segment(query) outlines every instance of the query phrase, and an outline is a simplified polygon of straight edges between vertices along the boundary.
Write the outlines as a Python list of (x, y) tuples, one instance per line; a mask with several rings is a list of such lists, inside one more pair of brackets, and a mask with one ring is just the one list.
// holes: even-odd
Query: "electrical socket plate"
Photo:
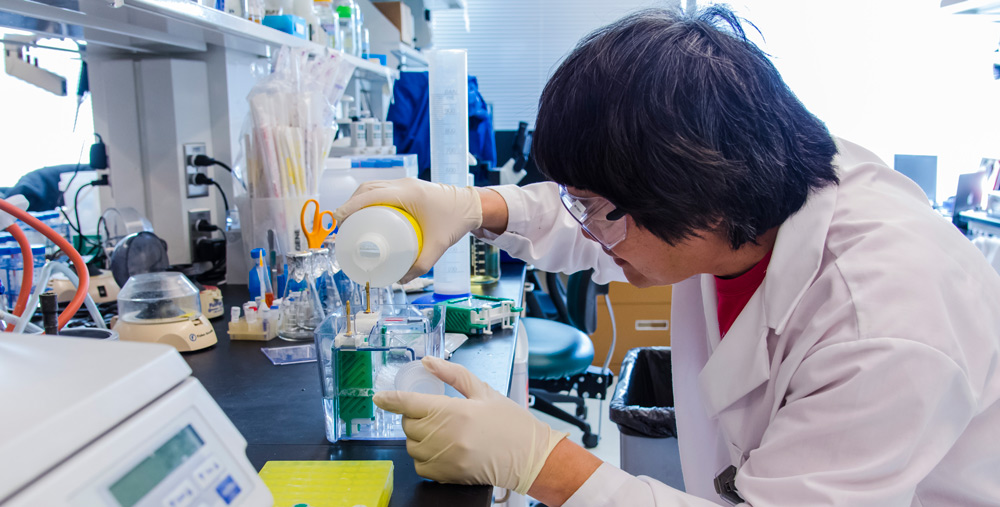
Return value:
[(191, 254), (192, 262), (197, 262), (196, 255), (196, 245), (198, 240), (202, 238), (210, 238), (212, 234), (210, 231), (206, 232), (197, 230), (196, 225), (199, 220), (203, 220), (207, 223), (211, 223), (211, 214), (209, 209), (194, 209), (188, 211), (188, 223)]
[(205, 197), (209, 195), (209, 190), (208, 185), (198, 185), (192, 183), (195, 174), (200, 173), (207, 175), (207, 167), (200, 167), (192, 165), (189, 163), (195, 156), (207, 154), (205, 143), (188, 143), (183, 145), (185, 169), (185, 180), (187, 183), (187, 198)]

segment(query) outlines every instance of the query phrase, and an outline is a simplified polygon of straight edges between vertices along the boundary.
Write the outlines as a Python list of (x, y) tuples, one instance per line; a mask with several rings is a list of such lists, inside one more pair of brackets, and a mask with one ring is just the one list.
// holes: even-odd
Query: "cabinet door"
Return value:
[[(609, 367), (616, 375), (619, 373), (622, 359), (629, 349), (638, 347), (657, 346), (670, 346), (670, 320), (671, 308), (669, 303), (618, 304), (612, 298), (617, 330), (617, 341)], [(598, 323), (596, 331), (591, 336), (595, 349), (594, 365), (602, 366), (612, 339), (610, 318), (603, 299), (598, 300)]]

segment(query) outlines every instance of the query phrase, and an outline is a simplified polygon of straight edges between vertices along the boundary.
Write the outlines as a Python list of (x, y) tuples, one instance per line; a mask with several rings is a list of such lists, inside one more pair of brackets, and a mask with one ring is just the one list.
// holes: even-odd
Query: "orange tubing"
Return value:
[[(18, 296), (14, 310), (14, 315), (20, 316), (23, 312), (26, 306), (27, 301), (30, 295), (33, 278), (33, 258), (30, 245), (26, 236), (20, 227), (15, 222), (6, 229), (17, 242), (22, 251), (23, 265), (22, 278)], [(6, 329), (8, 332), (13, 330), (15, 324), (8, 324)]]
[[(0, 198), (0, 210), (18, 218), (54, 242), (62, 251), (68, 255), (76, 270), (79, 281), (76, 292), (67, 307), (59, 316), (58, 324), (59, 330), (74, 316), (83, 303), (89, 289), (89, 273), (87, 267), (79, 253), (68, 241), (38, 219), (14, 205)], [(26, 283), (22, 282), (21, 295), (26, 285), (30, 291), (33, 264), (31, 258), (31, 250), (25, 237), (24, 244), (19, 241), (25, 261), (24, 274), (23, 278), (30, 281)], [(8, 228), (13, 236), (15, 231)], [(19, 306), (21, 297), (19, 293)], [(15, 314), (21, 314), (16, 310)], [(17, 227), (15, 223), (12, 227)], [(21, 308), (21, 312), (25, 309)]]

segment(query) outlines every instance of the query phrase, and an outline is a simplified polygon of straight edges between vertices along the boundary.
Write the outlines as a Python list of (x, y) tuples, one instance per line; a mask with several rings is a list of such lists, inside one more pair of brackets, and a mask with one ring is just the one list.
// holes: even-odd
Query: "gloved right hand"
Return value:
[(535, 481), (556, 445), (568, 435), (564, 432), (557, 431), (538, 419), (526, 409), (500, 393), (478, 378), (463, 366), (430, 356), (426, 356), (420, 361), (426, 370), (460, 392), (466, 399), (412, 392), (382, 391), (375, 394), (373, 401), (382, 409), (403, 415), (402, 426), (407, 437), (406, 446), (419, 475), (445, 483), (464, 484), (489, 484), (526, 494)]
[(405, 283), (423, 274), (427, 273), (448, 248), (463, 238), (468, 233), (482, 226), (482, 207), (478, 192), (473, 187), (460, 187), (428, 182), (412, 178), (364, 182), (346, 203), (332, 212), (339, 224), (356, 211), (372, 205), (388, 205), (401, 208), (414, 217), (422, 230), (423, 247), (416, 261), (399, 283)]

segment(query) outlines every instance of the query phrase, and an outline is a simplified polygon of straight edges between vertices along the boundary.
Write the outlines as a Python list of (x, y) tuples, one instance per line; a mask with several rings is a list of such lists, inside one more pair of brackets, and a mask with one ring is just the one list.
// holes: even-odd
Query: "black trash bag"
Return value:
[(630, 349), (623, 360), (619, 380), (610, 404), (610, 419), (618, 425), (621, 432), (626, 435), (659, 438), (677, 437), (672, 385), (671, 352), (670, 347), (644, 347)]

